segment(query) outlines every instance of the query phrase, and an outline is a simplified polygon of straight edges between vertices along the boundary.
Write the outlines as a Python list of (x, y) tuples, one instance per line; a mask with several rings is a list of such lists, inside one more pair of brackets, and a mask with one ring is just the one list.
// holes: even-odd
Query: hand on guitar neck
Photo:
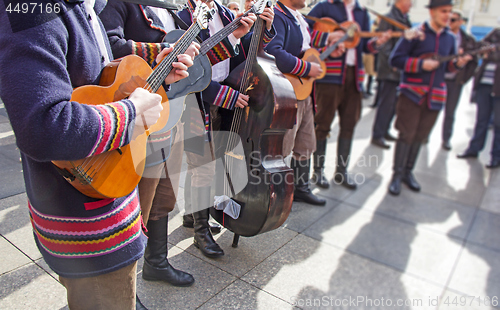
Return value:
[(266, 7), (263, 12), (263, 13), (260, 14), (260, 16), (266, 23), (266, 27), (269, 32), (271, 30), (274, 18), (274, 10), (270, 7)]
[(463, 68), (467, 63), (473, 59), (473, 58), (471, 55), (467, 54), (463, 55), (465, 56), (461, 56), (457, 58), (456, 64), (459, 68)]
[[(344, 31), (333, 31), (335, 32), (330, 32), (328, 35), (327, 42), (326, 46), (330, 46), (334, 44), (341, 39), (345, 35)], [(331, 57), (336, 58), (341, 56), (345, 51), (345, 47), (344, 43), (340, 43), (337, 48), (330, 55)]]
[[(133, 103), (136, 111), (135, 126), (133, 136), (134, 138), (141, 134), (158, 121), (160, 114), (163, 109), (162, 102), (162, 97), (158, 94), (150, 92), (143, 88), (136, 88), (130, 95), (128, 99)], [(172, 70), (165, 79), (165, 84), (171, 84), (188, 76), (187, 69), (192, 66), (194, 57), (199, 54), (200, 44), (193, 42), (188, 48), (185, 53), (177, 56), (179, 61), (172, 63)], [(156, 62), (159, 63), (173, 50), (172, 46), (161, 51), (156, 58)]]
[[(232, 35), (237, 39), (239, 39), (248, 33), (256, 20), (257, 20), (257, 16), (255, 14), (251, 13), (246, 16), (242, 17), (240, 21), (241, 25), (235, 30), (233, 31)], [(238, 17), (244, 14), (245, 13), (242, 13), (238, 15)]]
[(377, 36), (376, 43), (377, 47), (379, 47), (386, 43), (386, 42), (392, 38), (392, 29), (391, 31), (390, 29), (386, 31), (381, 33), (381, 34)]
[[(193, 61), (195, 56), (199, 54), (200, 45), (193, 41), (184, 54), (177, 55), (178, 62), (173, 62), (172, 65), (173, 69), (172, 70), (165, 80), (165, 84), (169, 85), (189, 76), (187, 69), (193, 65)], [(173, 45), (171, 47), (163, 49), (158, 55), (156, 59), (156, 63), (160, 63), (173, 49)]]

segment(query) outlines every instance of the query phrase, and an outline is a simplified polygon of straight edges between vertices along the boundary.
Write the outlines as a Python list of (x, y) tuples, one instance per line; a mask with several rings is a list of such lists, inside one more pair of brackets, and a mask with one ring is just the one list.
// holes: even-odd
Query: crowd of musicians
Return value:
[[(191, 274), (174, 268), (168, 261), (168, 215), (177, 205), (183, 156), (188, 166), (184, 187), (183, 227), (193, 228), (193, 243), (206, 257), (217, 258), (225, 254), (213, 237), (222, 227), (209, 221), (214, 200), (212, 188), (216, 172), (214, 145), (217, 130), (230, 127), (234, 111), (251, 109), (252, 96), (225, 84), (229, 74), (249, 57), (251, 41), (259, 20), (264, 26), (261, 37), (263, 49), (275, 58), (275, 65), (282, 73), (303, 79), (317, 79), (311, 92), (304, 100), (295, 100), (296, 115), (283, 137), (282, 155), (290, 157), (290, 167), (293, 172), (293, 200), (323, 206), (325, 201), (311, 191), (311, 183), (322, 189), (340, 185), (355, 191), (357, 185), (348, 172), (356, 124), (360, 120), (365, 76), (362, 55), (377, 55), (377, 111), (373, 125), (372, 144), (389, 150), (388, 141), (395, 141), (392, 178), (388, 190), (391, 195), (399, 195), (403, 185), (416, 192), (422, 189), (413, 173), (421, 146), (426, 142), (441, 110), (445, 111), (442, 138), (442, 148), (450, 151), (455, 113), (464, 84), (474, 76), (474, 101), (477, 105), (477, 120), (469, 147), (458, 158), (475, 158), (484, 147), (488, 129), (493, 121), (494, 137), (489, 168), (500, 167), (500, 55), (496, 48), (473, 56), (466, 53), (500, 41), (500, 29), (495, 29), (479, 43), (462, 29), (463, 15), (453, 10), (452, 0), (428, 0), (429, 19), (413, 29), (414, 36), (396, 35), (412, 27), (409, 17), (412, 0), (395, 0), (390, 12), (377, 21), (379, 34), (363, 37), (355, 47), (341, 43), (346, 37), (345, 22), (356, 22), (359, 31), (369, 32), (372, 24), (367, 10), (355, 0), (329, 0), (316, 3), (306, 17), (299, 11), (305, 7), (305, 0), (280, 0), (256, 14), (241, 14), (260, 1), (247, 1), (241, 10), (237, 2), (224, 6), (217, 0), (207, 0), (203, 3), (214, 13), (207, 25), (172, 63), (172, 69), (163, 82), (167, 95), (171, 85), (188, 77), (188, 70), (200, 54), (200, 45), (237, 18), (241, 18), (239, 27), (206, 52), (211, 65), (211, 80), (207, 88), (193, 94), (194, 104), (187, 105), (180, 121), (170, 130), (160, 130), (149, 135), (147, 156), (143, 176), (135, 190), (122, 197), (98, 199), (87, 196), (74, 188), (52, 161), (69, 161), (101, 155), (123, 148), (157, 122), (162, 114), (162, 96), (138, 87), (121, 100), (94, 105), (72, 101), (73, 90), (84, 85), (98, 85), (103, 68), (114, 59), (130, 55), (140, 56), (153, 68), (172, 52), (177, 39), (166, 40), (169, 34), (178, 29), (187, 30), (197, 21), (196, 7), (203, 4), (189, 0), (186, 7), (176, 10), (112, 0), (53, 0), (61, 11), (17, 12), (8, 9), (9, 0), (0, 5), (0, 96), (7, 110), (21, 154), (30, 216), (36, 243), (46, 262), (66, 287), (69, 309), (146, 309), (136, 296), (137, 261), (144, 255), (142, 277), (148, 281), (162, 281), (175, 286), (191, 286), (195, 280)], [(327, 143), (335, 116), (339, 122), (334, 176), (324, 174)], [(334, 45), (323, 64), (302, 59), (303, 53), (313, 48), (321, 52)], [(340, 26), (330, 32), (315, 27), (326, 16)], [(389, 134), (393, 118), (399, 134), (396, 139)], [(479, 57), (483, 63), (477, 69)], [(438, 57), (421, 57), (430, 54)]]

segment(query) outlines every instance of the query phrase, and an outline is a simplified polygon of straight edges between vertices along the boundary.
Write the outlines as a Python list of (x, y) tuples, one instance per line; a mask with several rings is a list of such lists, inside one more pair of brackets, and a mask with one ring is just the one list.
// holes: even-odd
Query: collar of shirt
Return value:
[(291, 13), (294, 16), (300, 27), (303, 38), (302, 46), (301, 51), (304, 51), (311, 48), (311, 39), (309, 31), (309, 27), (307, 23), (304, 19), (301, 13), (296, 10), (291, 8), (287, 6), (285, 6)]

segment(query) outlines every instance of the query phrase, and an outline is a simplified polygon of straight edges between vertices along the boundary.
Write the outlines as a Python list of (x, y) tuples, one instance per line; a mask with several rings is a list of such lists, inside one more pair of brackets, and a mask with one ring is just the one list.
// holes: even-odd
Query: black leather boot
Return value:
[(420, 185), (416, 180), (412, 172), (413, 169), (417, 160), (421, 145), (421, 143), (413, 143), (410, 147), (408, 153), (405, 172), (403, 178), (403, 182), (412, 190), (418, 192), (422, 189)]
[[(183, 216), (183, 226), (189, 228), (194, 228), (194, 218), (192, 214), (186, 214), (184, 215)], [(222, 228), (222, 226), (216, 223), (210, 222), (209, 221), (210, 229), (211, 233), (214, 235), (218, 234), (221, 232)]]
[[(194, 228), (194, 218), (192, 213), (193, 209), (191, 205), (191, 174), (186, 172), (186, 180), (184, 183), (184, 208), (187, 212), (182, 217), (182, 226), (189, 228)], [(216, 223), (210, 223), (210, 230), (214, 235), (219, 234), (223, 227)]]
[(324, 174), (324, 169), (327, 141), (326, 139), (322, 140), (317, 140), (317, 148), (313, 155), (314, 168), (313, 175), (311, 179), (311, 182), (321, 188), (328, 189), (330, 185), (327, 179)]
[(392, 179), (388, 189), (389, 193), (396, 196), (400, 194), (401, 190), (401, 185), (403, 177), (403, 170), (407, 159), (407, 155), (409, 150), (409, 145), (405, 143), (398, 140), (396, 144), (395, 153), (394, 158), (393, 173)]
[(352, 180), (347, 172), (347, 167), (349, 163), (350, 152), (351, 150), (352, 140), (350, 139), (339, 138), (337, 148), (337, 164), (334, 179), (335, 182), (349, 189), (355, 190), (357, 188), (357, 184)]
[(294, 192), (294, 201), (303, 202), (314, 205), (326, 205), (326, 200), (320, 198), (313, 194), (309, 186), (310, 160), (310, 159), (299, 161), (292, 157), (291, 162), (291, 167), (294, 172), (294, 183), (295, 187)]
[(144, 261), (142, 277), (146, 280), (151, 281), (163, 281), (175, 286), (191, 286), (194, 282), (193, 276), (185, 272), (173, 268), (169, 263), (167, 258), (168, 252), (167, 239), (168, 241), (168, 216), (155, 221), (149, 220), (147, 225), (148, 233), (148, 241), (144, 256)]
[[(192, 211), (191, 198), (191, 174), (187, 173), (186, 176), (184, 190), (184, 197), (186, 214), (184, 215), (183, 216), (183, 226), (189, 228), (194, 228), (194, 218), (192, 214), (193, 210)], [(217, 234), (221, 232), (222, 226), (221, 226), (216, 223), (210, 223), (210, 229), (212, 233), (213, 234)]]
[(194, 221), (194, 245), (201, 250), (204, 255), (211, 258), (219, 257), (224, 255), (224, 252), (215, 241), (210, 231), (209, 221), (208, 223), (209, 215), (209, 208), (212, 200), (211, 199), (210, 187), (191, 187), (192, 195), (192, 202), (195, 207), (202, 210), (193, 213)]

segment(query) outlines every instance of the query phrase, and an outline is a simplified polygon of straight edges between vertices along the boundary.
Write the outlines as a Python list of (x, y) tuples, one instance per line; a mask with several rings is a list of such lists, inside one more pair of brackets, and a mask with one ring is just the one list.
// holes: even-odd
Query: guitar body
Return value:
[[(293, 199), (293, 171), (283, 162), (283, 138), (286, 130), (291, 129), (295, 122), (297, 105), (295, 96), (291, 85), (277, 68), (273, 57), (261, 51), (249, 75), (250, 80), (249, 101), (249, 106), (243, 110), (243, 114), (237, 132), (241, 139), (243, 146), (245, 163), (248, 182), (245, 187), (232, 198), (236, 202), (241, 205), (240, 215), (236, 220), (211, 207), (210, 211), (215, 220), (236, 234), (243, 236), (252, 236), (275, 229), (282, 225), (289, 215)], [(244, 75), (245, 63), (243, 63), (230, 73), (225, 83), (233, 88), (238, 89)], [(242, 176), (235, 174), (234, 177), (242, 178)]]
[(298, 76), (290, 74), (284, 74), (291, 84), (294, 90), (297, 100), (304, 100), (309, 97), (312, 91), (314, 81), (317, 79), (322, 79), (326, 74), (326, 66), (325, 62), (321, 61), (319, 52), (316, 49), (313, 48), (306, 50), (301, 60), (320, 64), (323, 71), (321, 75), (315, 78), (309, 77), (303, 77), (299, 78)]
[[(158, 121), (144, 133), (138, 136), (127, 145), (117, 150), (110, 151), (87, 158), (71, 161), (54, 161), (53, 164), (74, 177), (65, 177), (71, 185), (87, 196), (95, 198), (115, 198), (124, 196), (132, 192), (139, 182), (144, 169), (146, 153), (146, 146), (149, 134), (161, 130), (167, 123), (169, 116), (169, 104), (165, 90), (161, 86), (157, 92), (162, 98), (163, 110)], [(145, 87), (147, 78), (153, 71), (147, 62), (135, 55), (130, 55), (112, 62), (103, 69), (100, 85), (87, 85), (74, 89), (71, 100), (84, 104), (97, 105), (118, 101), (127, 97), (138, 87)]]
[[(358, 29), (353, 37), (346, 40), (344, 43), (346, 49), (355, 48), (359, 43), (361, 39), (359, 27), (356, 22), (352, 21), (345, 21), (339, 25), (344, 29), (346, 29), (353, 25), (356, 25)], [(328, 21), (328, 23), (316, 22), (313, 27), (314, 30), (325, 32), (332, 32), (340, 28), (332, 25), (332, 23), (337, 23), (331, 18), (327, 17), (323, 17), (319, 19)]]

